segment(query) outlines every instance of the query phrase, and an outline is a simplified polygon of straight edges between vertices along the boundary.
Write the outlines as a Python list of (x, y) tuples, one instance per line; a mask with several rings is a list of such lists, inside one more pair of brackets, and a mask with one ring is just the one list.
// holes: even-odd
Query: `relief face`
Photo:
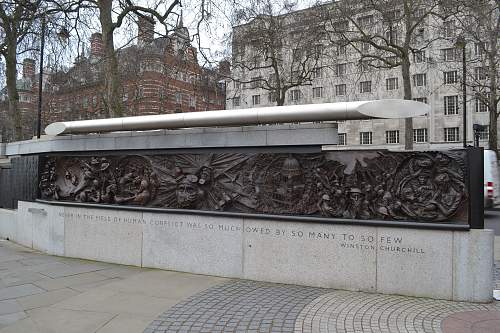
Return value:
[(408, 221), (467, 223), (466, 151), (433, 152), (339, 151), (333, 152), (293, 154), (281, 153), (231, 153), (98, 156), (65, 156), (45, 157), (42, 161), (40, 180), (41, 199), (107, 204), (128, 205), (152, 207), (305, 216), (313, 216), (348, 219), (366, 219)]

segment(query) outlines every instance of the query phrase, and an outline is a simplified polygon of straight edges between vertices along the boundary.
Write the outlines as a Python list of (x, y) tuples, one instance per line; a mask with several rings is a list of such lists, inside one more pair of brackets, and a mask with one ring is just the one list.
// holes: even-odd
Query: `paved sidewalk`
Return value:
[[(328, 289), (228, 279), (168, 271), (154, 270), (45, 255), (6, 241), (0, 241), (0, 332), (39, 333), (138, 332), (154, 333), (161, 332), (367, 332), (437, 332), (452, 333), (475, 332), (500, 332), (500, 302), (477, 304), (334, 290)], [(500, 281), (500, 260), (497, 264), (497, 285)]]
[(84, 333), (97, 332), (102, 333), (117, 332), (140, 333), (160, 314), (187, 297), (225, 281), (225, 279), (213, 277), (157, 270), (153, 270), (46, 255), (7, 241), (0, 241), (0, 333), (12, 332), (23, 333)]

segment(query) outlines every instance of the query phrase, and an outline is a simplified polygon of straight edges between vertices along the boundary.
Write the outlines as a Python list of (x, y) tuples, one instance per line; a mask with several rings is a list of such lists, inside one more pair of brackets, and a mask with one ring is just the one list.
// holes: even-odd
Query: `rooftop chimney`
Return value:
[(93, 56), (98, 57), (102, 57), (104, 54), (104, 50), (102, 38), (102, 34), (100, 33), (95, 33), (91, 35), (91, 51), (90, 55)]
[(23, 78), (26, 79), (34, 79), (35, 73), (35, 62), (33, 59), (25, 58), (23, 61)]
[(154, 38), (154, 33), (155, 23), (154, 18), (146, 16), (139, 16), (138, 21), (138, 44), (143, 46), (148, 44), (152, 42)]

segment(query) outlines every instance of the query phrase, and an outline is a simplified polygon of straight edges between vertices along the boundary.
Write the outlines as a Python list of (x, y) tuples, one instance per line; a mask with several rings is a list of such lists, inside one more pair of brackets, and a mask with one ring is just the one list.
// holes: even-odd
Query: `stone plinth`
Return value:
[(204, 214), (185, 214), (105, 208), (95, 208), (20, 202), (18, 212), (0, 212), (0, 225), (12, 225), (8, 228), (0, 228), (1, 236), (13, 235), (14, 241), (53, 254), (117, 263), (237, 278), (342, 289), (472, 302), (489, 302), (492, 296), (493, 280), (493, 232), (488, 230), (453, 231), (449, 230), (424, 230), (375, 226), (342, 225), (252, 218), (240, 216), (208, 216)]

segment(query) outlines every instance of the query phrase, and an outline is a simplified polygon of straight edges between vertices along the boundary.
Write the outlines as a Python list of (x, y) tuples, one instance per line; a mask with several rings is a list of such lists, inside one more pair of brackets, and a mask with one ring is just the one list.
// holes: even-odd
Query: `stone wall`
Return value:
[(13, 241), (51, 254), (123, 264), (246, 279), (322, 287), (463, 301), (486, 302), (491, 301), (493, 257), (493, 232), (489, 230), (451, 231), (344, 225), (237, 217), (224, 217), (175, 213), (133, 211), (120, 209), (51, 205), (40, 203), (20, 202), (18, 213), (0, 211), (0, 226), (14, 222), (14, 234), (6, 228), (0, 228), (1, 237), (8, 237), (9, 231)]

